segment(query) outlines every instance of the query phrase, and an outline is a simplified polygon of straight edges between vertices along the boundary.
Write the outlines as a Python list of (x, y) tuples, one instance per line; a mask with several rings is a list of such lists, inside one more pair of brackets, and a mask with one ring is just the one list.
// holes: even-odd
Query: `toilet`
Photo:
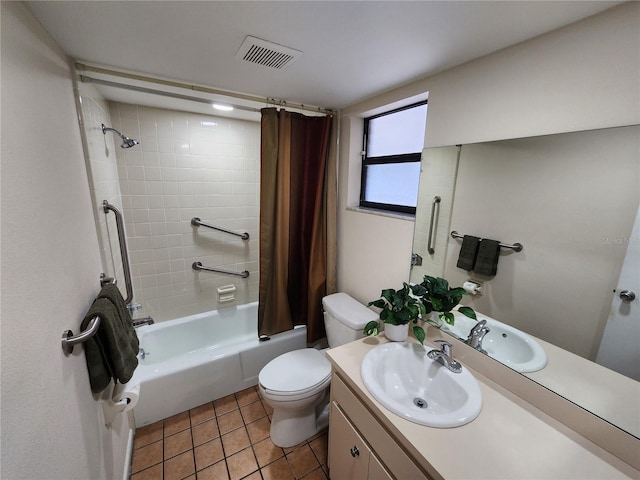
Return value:
[[(273, 409), (270, 433), (272, 443), (283, 448), (294, 446), (311, 437), (328, 425), (329, 391), (331, 372), (330, 362), (325, 358), (324, 351), (313, 348), (305, 348), (284, 353), (269, 362), (260, 372), (258, 377), (260, 394)], [(378, 315), (345, 293), (337, 293), (323, 297), (324, 321), (329, 349), (363, 337), (363, 328), (370, 321), (378, 319)]]

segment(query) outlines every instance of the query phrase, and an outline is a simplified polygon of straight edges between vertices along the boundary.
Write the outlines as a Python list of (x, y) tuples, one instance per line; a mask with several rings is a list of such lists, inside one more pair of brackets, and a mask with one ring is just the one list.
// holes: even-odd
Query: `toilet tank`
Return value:
[(345, 293), (336, 293), (325, 297), (322, 301), (324, 309), (324, 320), (328, 343), (331, 348), (350, 342), (363, 337), (363, 328), (368, 322), (379, 319), (379, 315)]

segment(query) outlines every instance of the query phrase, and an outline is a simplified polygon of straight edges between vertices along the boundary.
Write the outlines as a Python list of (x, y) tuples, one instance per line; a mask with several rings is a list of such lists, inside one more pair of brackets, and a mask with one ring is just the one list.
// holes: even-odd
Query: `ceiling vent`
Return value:
[(236, 56), (248, 62), (276, 69), (282, 69), (288, 66), (301, 56), (303, 52), (267, 41), (251, 36), (247, 36), (237, 52)]

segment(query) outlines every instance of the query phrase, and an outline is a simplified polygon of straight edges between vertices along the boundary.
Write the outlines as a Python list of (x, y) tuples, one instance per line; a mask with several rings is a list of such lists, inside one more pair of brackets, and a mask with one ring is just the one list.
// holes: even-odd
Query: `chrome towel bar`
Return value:
[(218, 227), (212, 225), (204, 222), (198, 217), (193, 217), (191, 220), (191, 226), (202, 226), (219, 231), (242, 238), (244, 240), (248, 240), (250, 237), (249, 233), (245, 232), (241, 234), (228, 230)]
[[(499, 245), (502, 248), (506, 248), (514, 250), (515, 252), (519, 252), (523, 250), (523, 245), (519, 243), (509, 244), (505, 244), (500, 242)], [(451, 237), (460, 239), (464, 238), (464, 235), (460, 234), (456, 231), (452, 231), (450, 235), (451, 235)]]
[[(434, 231), (434, 227), (437, 222), (437, 216), (439, 218), (441, 197), (439, 196), (435, 196), (432, 203), (431, 215), (429, 229), (427, 245), (427, 249), (429, 254), (433, 255), (435, 252), (435, 245), (432, 244), (432, 240), (436, 240), (433, 235)], [(436, 207), (437, 207), (438, 216), (435, 215)]]
[(130, 304), (133, 299), (133, 291), (130, 266), (127, 250), (126, 237), (124, 229), (124, 223), (122, 214), (117, 208), (109, 204), (107, 200), (104, 200), (102, 205), (105, 216), (110, 210), (115, 214), (118, 237), (122, 260), (126, 291), (127, 295), (125, 299), (125, 304)]
[(216, 273), (220, 273), (225, 275), (238, 276), (244, 278), (249, 277), (250, 273), (246, 270), (240, 272), (236, 272), (223, 269), (214, 268), (203, 266), (201, 262), (197, 261), (192, 264), (192, 269), (196, 271), (207, 271)]

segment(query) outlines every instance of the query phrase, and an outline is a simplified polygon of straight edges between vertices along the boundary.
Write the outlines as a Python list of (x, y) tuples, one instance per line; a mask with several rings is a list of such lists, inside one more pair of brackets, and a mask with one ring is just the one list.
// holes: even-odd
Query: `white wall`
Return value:
[(21, 3), (2, 1), (2, 69), (1, 73), (2, 115), (2, 279), (1, 396), (2, 402), (1, 479), (86, 479), (121, 478), (127, 429), (107, 430), (101, 422), (101, 409), (91, 394), (83, 351), (78, 346), (70, 357), (64, 357), (60, 342), (62, 331), (70, 329), (77, 333), (80, 323), (99, 287), (101, 264), (74, 101), (70, 69), (64, 54)]
[[(638, 100), (640, 96), (640, 57), (637, 52), (640, 41), (640, 2), (630, 2), (574, 24), (386, 93), (344, 109), (340, 139), (339, 238), (338, 289), (354, 294), (359, 301), (367, 301), (377, 297), (381, 288), (400, 286), (409, 276), (409, 255), (411, 250), (413, 229), (408, 221), (346, 210), (358, 187), (361, 140), (356, 133), (366, 113), (409, 97), (430, 92), (425, 146), (430, 147), (607, 127), (640, 123)], [(366, 249), (360, 242), (367, 238)]]

